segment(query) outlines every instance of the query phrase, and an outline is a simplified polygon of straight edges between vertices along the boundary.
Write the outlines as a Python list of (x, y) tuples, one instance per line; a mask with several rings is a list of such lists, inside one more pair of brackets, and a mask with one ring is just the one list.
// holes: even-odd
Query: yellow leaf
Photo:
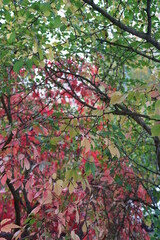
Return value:
[(93, 109), (92, 114), (98, 116), (102, 116), (103, 114), (103, 110), (96, 109), (98, 110), (94, 110)]
[(63, 181), (59, 179), (58, 181), (57, 179), (57, 184), (61, 186), (63, 186)]
[(85, 147), (85, 152), (86, 152), (90, 151), (91, 147), (90, 142), (87, 138), (84, 138), (81, 143), (82, 144), (80, 145)]
[(72, 183), (70, 183), (69, 186), (69, 193), (72, 194), (74, 190), (74, 187)]
[(40, 67), (44, 68), (45, 66), (45, 62), (43, 61), (40, 62)]
[(73, 181), (72, 183), (73, 183), (74, 188), (77, 188), (78, 187), (77, 183)]
[(70, 137), (70, 138), (74, 138), (77, 134), (77, 132), (73, 129), (75, 128), (71, 128), (70, 133), (69, 131)]
[(73, 170), (68, 170), (67, 172), (66, 170), (65, 177), (67, 179), (71, 179), (71, 178), (73, 174)]
[(69, 182), (68, 180), (67, 180), (63, 182), (63, 186), (62, 187), (63, 189), (67, 187)]
[(78, 123), (77, 119), (73, 119), (73, 120), (72, 122), (75, 127), (76, 125), (77, 127)]
[(110, 140), (109, 140), (107, 137), (104, 141), (107, 147), (112, 144)]
[(119, 158), (120, 158), (120, 154), (118, 148), (112, 144), (113, 145), (109, 145), (108, 147), (111, 153), (112, 157), (117, 156)]
[(126, 97), (128, 95), (121, 95), (121, 93), (120, 92), (116, 92), (112, 94), (110, 104), (114, 104), (112, 105), (119, 103), (123, 102), (123, 101)]
[(123, 116), (121, 116), (120, 125), (123, 126), (124, 126), (126, 122), (128, 119), (127, 117)]
[(7, 39), (9, 39), (11, 35), (11, 33), (7, 34)]
[(61, 193), (63, 189), (63, 187), (62, 189), (63, 181), (61, 180), (57, 180), (54, 186), (54, 191), (59, 197)]
[(86, 189), (86, 185), (84, 180), (82, 178), (81, 182), (83, 191), (87, 190)]
[(38, 49), (38, 45), (37, 42), (34, 42), (33, 49), (33, 53), (37, 53)]
[(52, 176), (53, 179), (56, 179), (57, 175), (56, 173), (53, 173)]
[(87, 227), (85, 222), (82, 227), (83, 234), (84, 233), (88, 232), (87, 231)]
[(53, 137), (53, 139), (52, 137), (50, 141), (51, 145), (57, 145), (57, 142), (58, 144), (61, 140), (61, 137)]
[(105, 119), (109, 119), (107, 120), (112, 121), (114, 120), (114, 116), (111, 112), (110, 114), (105, 114)]
[(65, 130), (66, 126), (66, 124), (64, 124), (60, 126), (60, 130), (63, 131)]

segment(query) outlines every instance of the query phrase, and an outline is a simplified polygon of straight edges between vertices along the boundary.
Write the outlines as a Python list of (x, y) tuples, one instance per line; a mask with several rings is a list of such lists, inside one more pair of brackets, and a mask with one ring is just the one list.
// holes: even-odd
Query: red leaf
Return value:
[(6, 174), (1, 178), (1, 182), (4, 187), (5, 184), (7, 179), (7, 175)]

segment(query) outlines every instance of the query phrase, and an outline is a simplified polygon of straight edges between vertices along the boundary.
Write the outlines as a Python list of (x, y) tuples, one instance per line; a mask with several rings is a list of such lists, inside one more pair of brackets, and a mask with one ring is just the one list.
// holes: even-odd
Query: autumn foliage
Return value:
[[(104, 83), (102, 92), (96, 92), (99, 81), (97, 77), (98, 67), (85, 63), (81, 59), (81, 65), (70, 59), (66, 61), (48, 62), (45, 69), (33, 66), (30, 73), (31, 85), (23, 67), (17, 75), (12, 69), (8, 69), (9, 78), (14, 78), (14, 82), (10, 87), (8, 94), (2, 94), (0, 110), (1, 120), (0, 143), (1, 148), (0, 159), (1, 184), (0, 189), (0, 229), (1, 233), (11, 233), (12, 239), (21, 239), (28, 236), (32, 239), (71, 239), (75, 240), (110, 239), (150, 239), (142, 225), (143, 214), (141, 206), (150, 205), (152, 202), (147, 192), (134, 171), (127, 157), (123, 155), (107, 133), (110, 123), (113, 119), (113, 115), (105, 110), (110, 105), (110, 98), (106, 99), (103, 93), (107, 92), (113, 102), (116, 98), (116, 89)], [(92, 128), (96, 129), (96, 136), (92, 132)], [(92, 81), (87, 82), (88, 75)], [(80, 74), (83, 78), (80, 82)]]

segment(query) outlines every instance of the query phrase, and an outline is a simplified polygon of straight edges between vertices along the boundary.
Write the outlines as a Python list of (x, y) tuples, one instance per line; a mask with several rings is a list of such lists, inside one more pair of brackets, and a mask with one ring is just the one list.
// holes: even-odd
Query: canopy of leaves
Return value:
[[(159, 81), (160, 51), (160, 14), (160, 2), (155, 0), (126, 1), (118, 0), (114, 1), (70, 0), (39, 1), (19, 0), (2, 0), (0, 4), (0, 56), (1, 60), (0, 73), (0, 173), (0, 237), (7, 239), (71, 239), (75, 240), (100, 239), (158, 239), (160, 235), (159, 221), (160, 213), (158, 206), (160, 199), (159, 189), (160, 161), (160, 86)], [(153, 232), (151, 236), (147, 232)]]

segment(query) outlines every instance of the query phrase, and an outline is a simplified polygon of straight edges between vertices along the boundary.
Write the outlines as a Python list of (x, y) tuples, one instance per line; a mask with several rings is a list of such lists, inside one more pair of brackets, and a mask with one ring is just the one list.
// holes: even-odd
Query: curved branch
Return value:
[(113, 17), (109, 14), (103, 9), (101, 8), (92, 1), (94, 0), (82, 0), (89, 5), (95, 10), (102, 14), (105, 18), (112, 22), (114, 25), (127, 32), (133, 35), (145, 40), (149, 43), (150, 43), (159, 50), (160, 50), (160, 42), (156, 41), (155, 38), (151, 37), (152, 36), (147, 33), (142, 32), (135, 29), (129, 26), (126, 26), (125, 24), (118, 20)]
[(157, 58), (149, 56), (142, 52), (136, 49), (135, 49), (131, 46), (126, 46), (115, 42), (111, 42), (106, 39), (104, 40), (100, 39), (96, 39), (102, 42), (108, 43), (108, 44), (119, 47), (124, 48), (130, 51), (137, 53), (139, 55), (143, 56), (143, 57), (153, 61), (156, 62), (160, 63), (160, 59), (159, 61)]

